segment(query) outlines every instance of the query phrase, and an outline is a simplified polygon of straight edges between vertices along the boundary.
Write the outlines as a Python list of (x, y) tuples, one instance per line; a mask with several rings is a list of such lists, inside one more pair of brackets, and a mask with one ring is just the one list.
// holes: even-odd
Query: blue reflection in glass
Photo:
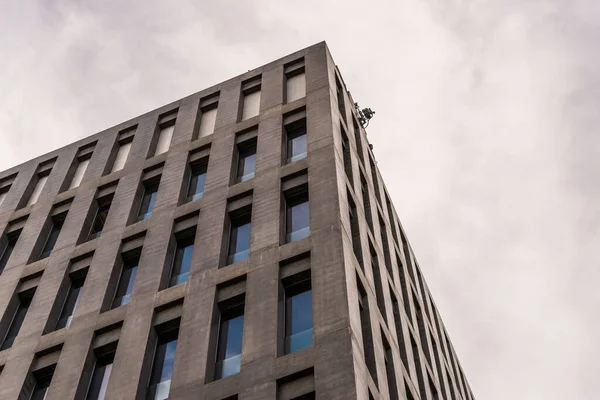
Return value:
[(290, 325), (290, 332), (288, 332), (288, 352), (292, 353), (310, 346), (313, 344), (313, 329), (312, 306), (312, 291), (310, 290), (295, 295), (290, 298), (288, 302), (288, 317), (291, 321)]

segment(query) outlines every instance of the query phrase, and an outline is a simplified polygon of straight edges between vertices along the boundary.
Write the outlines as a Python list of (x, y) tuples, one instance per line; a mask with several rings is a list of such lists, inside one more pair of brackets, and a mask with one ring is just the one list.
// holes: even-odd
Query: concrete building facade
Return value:
[(0, 173), (0, 399), (7, 399), (257, 399), (431, 399), (468, 400), (474, 399), (382, 180), (352, 100), (324, 41), (315, 45)]

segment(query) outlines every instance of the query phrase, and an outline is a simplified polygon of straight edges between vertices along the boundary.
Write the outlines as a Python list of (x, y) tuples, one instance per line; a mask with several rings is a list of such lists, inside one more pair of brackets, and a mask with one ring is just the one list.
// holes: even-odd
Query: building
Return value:
[(244, 399), (431, 399), (470, 400), (474, 399), (375, 164), (375, 160), (349, 94), (325, 44), (320, 43), (0, 173), (0, 399)]

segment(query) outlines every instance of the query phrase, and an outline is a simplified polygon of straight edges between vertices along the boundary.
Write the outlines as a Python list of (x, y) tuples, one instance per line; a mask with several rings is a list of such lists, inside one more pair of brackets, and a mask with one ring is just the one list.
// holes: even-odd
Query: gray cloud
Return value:
[(45, 1), (2, 4), (0, 55), (0, 169), (7, 168), (323, 39), (327, 41), (355, 99), (378, 112), (368, 132), (383, 175), (476, 396), (481, 399), (596, 399), (600, 391), (598, 366), (600, 326), (595, 318), (600, 308), (598, 240), (600, 228), (600, 188), (596, 180), (600, 166), (598, 45), (600, 5), (590, 0), (569, 1), (415, 0), (327, 3), (314, 0), (292, 3), (261, 0), (253, 2), (97, 2)]

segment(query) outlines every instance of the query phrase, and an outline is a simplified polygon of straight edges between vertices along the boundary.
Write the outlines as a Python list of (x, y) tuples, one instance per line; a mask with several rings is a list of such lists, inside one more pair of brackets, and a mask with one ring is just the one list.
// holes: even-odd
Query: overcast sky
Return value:
[(0, 171), (325, 39), (356, 101), (377, 111), (368, 132), (379, 166), (475, 394), (479, 400), (536, 399), (600, 399), (599, 339), (600, 335), (599, 207), (600, 127), (600, 3), (596, 0), (418, 0), (325, 2), (321, 1), (152, 1), (136, 2), (14, 1), (0, 1)]

